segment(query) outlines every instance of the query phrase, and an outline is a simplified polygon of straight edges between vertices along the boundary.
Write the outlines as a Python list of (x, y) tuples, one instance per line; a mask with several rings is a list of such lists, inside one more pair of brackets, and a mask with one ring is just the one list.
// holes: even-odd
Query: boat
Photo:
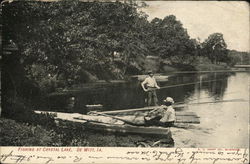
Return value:
[(34, 111), (35, 113), (42, 114), (49, 114), (54, 115), (55, 120), (60, 121), (67, 121), (71, 122), (80, 123), (87, 129), (101, 131), (116, 133), (122, 133), (127, 134), (125, 133), (132, 134), (148, 135), (157, 136), (162, 136), (166, 137), (167, 136), (171, 136), (171, 133), (169, 128), (164, 127), (152, 126), (148, 127), (144, 126), (136, 126), (128, 124), (118, 119), (118, 120), (111, 117), (94, 115), (87, 115), (76, 113), (65, 113), (61, 112), (43, 111)]
[[(77, 123), (81, 123), (86, 129), (116, 133), (133, 134), (145, 135), (160, 136), (171, 136), (170, 127), (150, 126), (145, 126), (144, 117), (145, 113), (141, 112), (134, 113), (129, 110), (126, 112), (121, 112), (119, 109), (118, 111), (94, 112), (88, 114), (72, 113), (57, 112), (47, 111), (35, 111), (35, 113), (44, 114), (48, 113), (49, 114), (54, 115), (55, 120), (68, 121)], [(199, 117), (195, 113), (191, 112), (176, 112), (176, 124), (181, 123), (199, 123)]]
[(134, 134), (144, 135), (151, 136), (158, 136), (167, 137), (171, 136), (171, 133), (169, 128), (159, 127), (154, 126), (150, 127), (140, 126), (135, 126), (127, 124), (122, 125), (116, 124), (99, 123), (91, 122), (87, 122), (85, 127), (88, 129), (93, 130), (103, 131), (115, 133)]

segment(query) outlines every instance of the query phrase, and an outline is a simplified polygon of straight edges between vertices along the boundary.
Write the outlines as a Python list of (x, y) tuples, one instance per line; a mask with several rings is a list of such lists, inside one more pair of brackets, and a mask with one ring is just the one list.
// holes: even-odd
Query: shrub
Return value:
[(20, 123), (15, 122), (17, 121), (1, 118), (0, 121), (0, 137), (1, 135), (0, 141), (0, 145), (3, 146), (48, 146), (52, 145), (52, 138), (50, 135), (51, 132), (46, 130), (40, 126), (34, 126), (26, 124)]
[(4, 101), (3, 105), (3, 109), (2, 116), (5, 118), (7, 118), (15, 120), (19, 122), (26, 123), (34, 125), (40, 125), (46, 128), (47, 129), (49, 129), (56, 126), (53, 115), (49, 114), (37, 114), (33, 111), (30, 109), (33, 107), (28, 106), (26, 102), (20, 98), (17, 98), (11, 101), (9, 100)]

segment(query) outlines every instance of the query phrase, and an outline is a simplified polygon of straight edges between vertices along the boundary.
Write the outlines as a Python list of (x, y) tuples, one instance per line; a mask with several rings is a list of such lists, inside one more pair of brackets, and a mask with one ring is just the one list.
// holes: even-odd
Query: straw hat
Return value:
[(169, 97), (168, 97), (164, 100), (162, 101), (167, 102), (172, 102), (170, 103), (174, 104), (174, 102), (173, 98)]
[(153, 73), (153, 72), (154, 71), (150, 70), (146, 73), (150, 74)]

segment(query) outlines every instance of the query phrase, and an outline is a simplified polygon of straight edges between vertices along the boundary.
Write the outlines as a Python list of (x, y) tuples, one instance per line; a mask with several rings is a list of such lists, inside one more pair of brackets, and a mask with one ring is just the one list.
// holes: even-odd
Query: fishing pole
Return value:
[(217, 79), (215, 80), (210, 80), (198, 82), (187, 83), (174, 85), (165, 86), (158, 88), (160, 89), (169, 88), (181, 86), (190, 85), (194, 84), (203, 83), (215, 81), (225, 80), (223, 79)]
[[(140, 108), (128, 109), (116, 110), (108, 111), (98, 112), (100, 115), (100, 113), (103, 114), (110, 114), (121, 113), (130, 112), (141, 111), (145, 111), (152, 110), (156, 108), (160, 109), (161, 108), (165, 108), (165, 106), (151, 106), (147, 107)], [(183, 104), (179, 104), (177, 105), (173, 104), (173, 107), (183, 107), (191, 105), (197, 105), (202, 104), (215, 103), (232, 102), (239, 102), (239, 101), (243, 102), (248, 100), (240, 99), (232, 99), (230, 100), (226, 100), (212, 101), (206, 102), (194, 103), (190, 103), (185, 105), (185, 103)]]
[[(192, 99), (187, 100), (189, 101), (193, 101), (197, 100), (210, 98), (214, 96), (213, 94), (213, 96), (201, 97), (202, 98)], [(232, 94), (240, 92), (241, 91), (235, 91), (233, 92), (229, 92), (222, 95), (225, 95)], [(187, 103), (188, 102), (181, 101), (183, 102), (176, 102), (175, 105)]]
[(185, 105), (185, 103), (176, 105), (172, 105), (175, 107), (183, 107), (191, 105), (199, 105), (213, 103), (218, 103), (233, 102), (247, 102), (247, 100), (241, 99), (232, 99), (228, 100), (224, 100), (212, 101), (203, 102), (195, 103), (189, 103)]

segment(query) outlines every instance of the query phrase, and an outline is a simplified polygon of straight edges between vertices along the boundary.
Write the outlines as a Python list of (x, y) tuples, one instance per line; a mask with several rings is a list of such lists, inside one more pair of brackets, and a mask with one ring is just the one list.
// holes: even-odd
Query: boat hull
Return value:
[[(35, 111), (35, 113), (43, 114), (47, 113), (55, 115), (54, 119), (59, 120), (73, 122), (82, 124), (86, 129), (98, 131), (103, 131), (115, 133), (132, 134), (147, 135), (158, 136), (171, 137), (171, 133), (169, 128), (167, 127), (149, 126), (151, 127), (143, 126), (137, 126), (129, 125), (120, 121), (117, 121), (113, 122), (114, 119), (107, 117), (109, 119), (95, 119), (97, 118), (106, 117), (104, 116), (95, 116), (85, 115), (77, 113), (66, 113), (60, 112), (40, 111)], [(105, 123), (101, 122), (97, 122), (101, 120), (107, 122)]]
[(141, 126), (123, 125), (110, 124), (100, 123), (90, 122), (86, 122), (84, 126), (88, 129), (110, 132), (115, 133), (134, 134), (149, 135), (156, 136), (171, 137), (171, 132), (169, 128), (157, 127), (149, 127)]

